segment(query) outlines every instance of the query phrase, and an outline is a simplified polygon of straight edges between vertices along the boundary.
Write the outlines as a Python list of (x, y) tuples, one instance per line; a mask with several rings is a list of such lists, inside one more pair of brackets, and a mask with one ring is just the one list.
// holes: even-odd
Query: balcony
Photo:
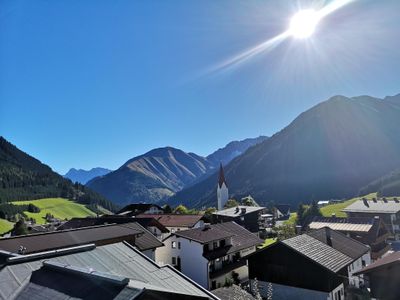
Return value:
[(223, 275), (231, 272), (240, 267), (247, 265), (247, 263), (245, 259), (242, 259), (235, 262), (223, 263), (221, 268), (220, 268), (216, 270), (211, 267), (210, 268), (210, 279), (216, 278)]

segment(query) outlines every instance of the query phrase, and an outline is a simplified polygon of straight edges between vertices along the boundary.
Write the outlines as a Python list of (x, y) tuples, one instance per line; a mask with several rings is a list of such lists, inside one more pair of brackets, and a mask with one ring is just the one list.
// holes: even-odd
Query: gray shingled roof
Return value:
[(281, 242), (294, 250), (326, 268), (336, 273), (337, 272), (352, 262), (353, 260), (352, 258), (344, 254), (322, 242), (306, 234), (301, 235), (281, 241)]
[[(328, 227), (324, 227), (324, 228), (317, 230), (309, 232), (306, 234), (320, 241), (337, 250), (346, 255), (354, 260), (357, 259), (369, 251), (370, 249), (369, 247), (339, 232), (332, 230)], [(330, 234), (330, 242), (328, 242), (328, 237)]]
[(353, 212), (376, 213), (396, 213), (400, 211), (400, 202), (396, 202), (393, 200), (388, 200), (385, 202), (382, 200), (378, 200), (375, 202), (371, 200), (364, 201), (362, 200), (358, 200), (348, 206), (341, 211), (348, 212)]
[[(265, 207), (247, 206), (238, 206), (230, 208), (229, 208), (215, 212), (212, 214), (217, 215), (224, 216), (235, 217), (240, 216), (258, 211), (265, 209)], [(246, 209), (245, 213), (242, 213), (242, 209)]]
[[(53, 263), (79, 268), (90, 269), (100, 273), (106, 273), (130, 279), (129, 286), (144, 288), (149, 285), (162, 291), (172, 291), (176, 293), (200, 296), (210, 298), (214, 297), (210, 293), (168, 265), (161, 267), (141, 253), (126, 243), (117, 243), (98, 247), (89, 251), (82, 252), (64, 255), (50, 258)], [(43, 267), (44, 258), (40, 259), (8, 265), (0, 269), (0, 299), (13, 299), (26, 287), (31, 283), (32, 272), (39, 270)]]

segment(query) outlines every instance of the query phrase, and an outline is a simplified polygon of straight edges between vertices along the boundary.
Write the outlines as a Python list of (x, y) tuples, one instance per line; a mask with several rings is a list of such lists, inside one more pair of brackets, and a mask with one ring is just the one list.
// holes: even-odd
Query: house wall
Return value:
[(217, 208), (218, 210), (222, 210), (229, 198), (228, 189), (224, 182), (220, 188), (218, 184), (217, 191)]
[(143, 214), (162, 214), (165, 212), (161, 209), (160, 209), (156, 206), (151, 206), (149, 210), (143, 212)]
[(155, 249), (149, 249), (141, 252), (149, 258), (155, 261), (155, 251), (156, 253)]
[(211, 287), (212, 281), (216, 281), (216, 287), (218, 288), (223, 287), (226, 281), (226, 279), (231, 280), (232, 278), (232, 271), (238, 273), (240, 281), (243, 282), (247, 281), (248, 279), (248, 265), (237, 268), (218, 277), (213, 278), (209, 280), (209, 289), (211, 289)]
[[(360, 276), (353, 276), (353, 274), (359, 271), (365, 266), (369, 265), (371, 262), (371, 257), (370, 252), (368, 252), (361, 257), (356, 260), (346, 268), (348, 269), (349, 284), (355, 286), (355, 287), (359, 287), (364, 284), (364, 280), (362, 275)], [(364, 265), (363, 267), (363, 263), (364, 261)]]
[(368, 279), (372, 297), (379, 299), (392, 300), (396, 300), (400, 299), (400, 266), (397, 264), (392, 264), (388, 267), (384, 267), (380, 269), (375, 270), (372, 272), (365, 275)]
[[(172, 235), (164, 241), (165, 246), (156, 249), (156, 262), (162, 264), (169, 264), (173, 265), (172, 261), (172, 257), (175, 257), (177, 261), (179, 256), (181, 261), (180, 270), (181, 272), (202, 286), (208, 289), (208, 261), (203, 256), (203, 245), (193, 241), (175, 236), (176, 235)], [(171, 248), (174, 241), (176, 244), (176, 248)], [(180, 250), (179, 247), (179, 242), (180, 244)]]

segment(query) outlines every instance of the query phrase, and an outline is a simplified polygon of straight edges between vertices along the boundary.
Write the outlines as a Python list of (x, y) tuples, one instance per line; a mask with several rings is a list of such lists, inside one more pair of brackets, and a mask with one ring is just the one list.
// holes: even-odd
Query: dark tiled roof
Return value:
[(133, 203), (135, 204), (130, 204), (126, 206), (119, 211), (118, 210), (118, 214), (128, 211), (130, 211), (138, 214), (148, 210), (152, 207), (154, 206), (161, 210), (163, 209), (158, 205), (154, 204), (142, 203)]
[[(140, 234), (141, 236), (137, 238), (135, 242), (140, 250), (150, 249), (148, 247), (158, 245), (155, 247), (162, 246), (162, 243), (159, 241), (140, 225), (133, 223), (128, 223), (128, 224), (96, 226), (92, 227), (87, 227), (71, 230), (57, 231), (39, 234), (26, 235), (0, 239), (0, 249), (11, 252), (17, 253), (20, 246), (26, 247), (25, 254), (75, 246), (86, 244), (93, 243), (100, 245), (111, 242), (127, 240), (132, 242), (133, 238)], [(149, 240), (149, 235), (151, 235), (154, 239)]]
[(200, 228), (190, 229), (176, 232), (175, 235), (178, 236), (186, 238), (203, 244), (218, 240), (224, 239), (233, 236), (233, 234), (224, 230), (217, 228), (213, 225), (208, 225)]
[(287, 215), (290, 209), (290, 205), (283, 204), (279, 204), (275, 206), (281, 213), (286, 215), (286, 213)]
[(192, 227), (199, 221), (203, 218), (203, 215), (196, 215), (174, 214), (141, 214), (136, 216), (136, 218), (146, 218), (150, 217), (155, 219), (159, 222), (166, 227)]
[(255, 300), (255, 298), (250, 294), (238, 286), (237, 285), (233, 285), (229, 287), (224, 287), (213, 290), (212, 293), (218, 297), (222, 300), (240, 299), (243, 300)]
[(363, 274), (364, 273), (368, 273), (377, 269), (391, 265), (398, 264), (400, 264), (400, 252), (394, 252), (378, 260), (364, 268), (360, 271), (355, 273), (355, 275)]
[[(32, 258), (28, 261), (15, 262), (0, 269), (0, 299), (57, 299), (73, 299), (77, 298), (92, 299), (104, 299), (105, 294), (111, 295), (111, 299), (118, 292), (118, 299), (133, 299), (139, 290), (146, 293), (156, 293), (159, 299), (191, 299), (190, 296), (215, 299), (219, 299), (185, 276), (168, 265), (161, 267), (127, 243), (116, 243), (93, 248), (82, 252), (59, 255), (50, 259), (43, 257)], [(86, 298), (80, 296), (89, 291), (94, 292)], [(55, 267), (47, 268), (45, 264), (49, 263)], [(80, 289), (83, 284), (88, 291)], [(95, 283), (98, 290), (93, 289)], [(86, 280), (81, 280), (83, 275)], [(56, 275), (55, 271), (61, 273)]]
[(352, 263), (353, 259), (335, 249), (320, 241), (306, 234), (302, 234), (288, 239), (281, 242), (292, 249), (324, 267), (329, 270), (336, 273), (337, 272), (348, 265), (348, 264)]
[[(369, 251), (370, 249), (369, 247), (337, 231), (332, 230), (328, 227), (324, 227), (324, 228), (317, 230), (309, 232), (306, 234), (322, 242), (344, 254), (354, 260), (357, 259)], [(330, 243), (329, 240), (329, 234), (330, 236)]]
[(93, 226), (103, 225), (110, 224), (121, 224), (134, 222), (138, 223), (144, 227), (153, 226), (159, 229), (163, 233), (168, 233), (169, 231), (167, 228), (155, 219), (150, 217), (137, 218), (133, 217), (128, 217), (117, 215), (104, 215), (106, 216), (98, 217), (74, 218), (66, 222), (57, 228), (57, 230), (62, 230)]
[(264, 243), (263, 240), (259, 239), (256, 235), (234, 222), (226, 222), (217, 224), (209, 225), (211, 229), (204, 230), (205, 227), (176, 232), (175, 235), (199, 242), (203, 244), (216, 240), (232, 237), (232, 244), (219, 249), (207, 252), (204, 257), (210, 260), (254, 246)]

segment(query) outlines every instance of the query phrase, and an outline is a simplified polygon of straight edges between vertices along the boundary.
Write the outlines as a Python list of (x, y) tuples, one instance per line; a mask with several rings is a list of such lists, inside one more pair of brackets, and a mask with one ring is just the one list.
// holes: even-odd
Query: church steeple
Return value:
[(224, 174), (224, 171), (221, 162), (220, 166), (218, 182), (217, 191), (217, 206), (218, 210), (222, 210), (224, 207), (229, 198), (228, 188), (226, 182)]
[(219, 177), (218, 184), (220, 188), (221, 188), (224, 183), (225, 183), (226, 187), (227, 185), (227, 184), (225, 180), (224, 171), (222, 165), (222, 163), (220, 163)]

